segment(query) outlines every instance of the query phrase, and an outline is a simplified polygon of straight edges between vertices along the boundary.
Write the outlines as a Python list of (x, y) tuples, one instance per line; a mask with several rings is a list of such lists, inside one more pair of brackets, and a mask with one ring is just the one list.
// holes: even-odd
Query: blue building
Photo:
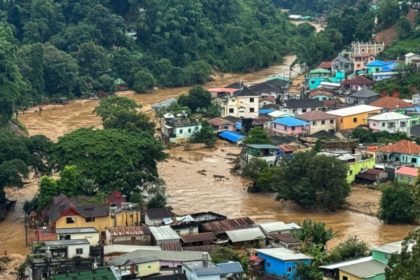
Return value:
[(280, 277), (284, 277), (286, 279), (291, 280), (295, 279), (294, 274), (295, 276), (296, 267), (299, 262), (301, 262), (307, 265), (310, 265), (312, 261), (312, 257), (284, 248), (271, 248), (269, 249), (263, 249), (257, 250), (257, 255), (259, 258), (264, 260), (264, 272), (269, 275)]

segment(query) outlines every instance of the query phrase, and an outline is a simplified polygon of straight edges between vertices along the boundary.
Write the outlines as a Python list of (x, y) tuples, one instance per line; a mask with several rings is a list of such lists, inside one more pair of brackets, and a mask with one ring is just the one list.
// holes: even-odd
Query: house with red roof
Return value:
[(359, 91), (364, 87), (370, 88), (373, 86), (374, 82), (374, 81), (362, 76), (356, 76), (350, 79), (347, 79), (341, 82), (342, 89), (354, 91)]
[(395, 143), (386, 145), (379, 148), (377, 152), (377, 162), (387, 163), (392, 164), (399, 165), (403, 165), (413, 166), (417, 168), (420, 167), (420, 146), (413, 141), (407, 140), (402, 140)]
[(413, 105), (409, 103), (402, 100), (397, 97), (387, 96), (386, 96), (370, 103), (369, 104), (373, 106), (382, 107), (384, 111), (394, 111), (400, 109), (411, 107)]
[(400, 168), (395, 172), (396, 176), (396, 181), (413, 185), (417, 182), (418, 174), (418, 168), (412, 167), (404, 166)]

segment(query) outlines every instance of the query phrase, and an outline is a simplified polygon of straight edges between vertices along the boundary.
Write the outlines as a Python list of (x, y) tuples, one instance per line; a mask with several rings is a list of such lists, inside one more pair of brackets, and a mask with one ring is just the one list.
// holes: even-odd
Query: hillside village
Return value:
[[(350, 50), (329, 61), (322, 62), (316, 69), (308, 71), (298, 93), (289, 90), (293, 82), (283, 75), (271, 76), (259, 83), (245, 84), (241, 81), (218, 88), (208, 88), (212, 104), (216, 104), (221, 116), (205, 119), (179, 109), (176, 97), (153, 105), (158, 137), (168, 146), (186, 146), (208, 124), (221, 141), (243, 147), (237, 163), (239, 171), (256, 157), (273, 167), (299, 153), (317, 148), (317, 154), (335, 158), (347, 164), (347, 184), (376, 185), (391, 181), (416, 185), (420, 163), (420, 146), (415, 142), (420, 135), (420, 94), (413, 95), (413, 99), (400, 99), (397, 92), (392, 97), (373, 90), (374, 82), (399, 76), (409, 69), (420, 71), (420, 55), (410, 53), (405, 56), (405, 61), (381, 61), (374, 58), (383, 48), (383, 44), (369, 43), (353, 43)], [(24, 268), (25, 279), (139, 279), (163, 280), (230, 279), (254, 278), (259, 279), (297, 279), (294, 275), (301, 265), (309, 265), (315, 261), (313, 255), (299, 252), (306, 241), (298, 238), (305, 225), (279, 221), (255, 222), (248, 217), (232, 218), (213, 212), (202, 212), (179, 216), (166, 207), (145, 209), (138, 204), (127, 201), (124, 195), (115, 191), (102, 201), (93, 203), (89, 197), (58, 195), (40, 212), (31, 212), (27, 218), (34, 233), (29, 238), (32, 248)], [(324, 279), (340, 280), (351, 279), (385, 279), (385, 269), (391, 255), (407, 249), (401, 241), (370, 248), (368, 256), (319, 266)], [(403, 139), (393, 143), (365, 142), (351, 135), (355, 129), (373, 133), (404, 134)], [(263, 129), (272, 140), (272, 144), (244, 144), (250, 131), (256, 128)], [(214, 259), (223, 250), (242, 251), (241, 257)], [(148, 196), (144, 189), (144, 197)]]

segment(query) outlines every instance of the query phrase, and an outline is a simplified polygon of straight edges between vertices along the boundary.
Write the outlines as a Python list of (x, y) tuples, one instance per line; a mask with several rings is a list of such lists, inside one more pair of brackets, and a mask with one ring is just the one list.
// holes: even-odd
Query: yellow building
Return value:
[(368, 118), (372, 115), (381, 113), (382, 108), (368, 105), (359, 105), (340, 109), (327, 112), (328, 114), (336, 116), (337, 130), (352, 129), (357, 127), (361, 125), (366, 125), (368, 122)]
[(87, 205), (86, 202), (82, 202), (71, 199), (63, 195), (54, 198), (53, 204), (51, 206), (48, 213), (49, 223), (51, 228), (58, 228), (62, 229), (69, 228), (83, 228), (92, 227), (100, 232), (113, 227), (122, 226), (135, 226), (140, 225), (141, 214), (139, 210), (129, 207), (127, 211), (123, 207), (112, 209), (111, 210), (108, 204), (94, 204)]

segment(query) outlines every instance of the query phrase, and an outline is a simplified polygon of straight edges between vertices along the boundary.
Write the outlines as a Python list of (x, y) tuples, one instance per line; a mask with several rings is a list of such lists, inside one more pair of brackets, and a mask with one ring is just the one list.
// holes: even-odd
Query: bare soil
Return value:
[(376, 217), (378, 213), (380, 200), (381, 196), (381, 191), (370, 189), (365, 186), (353, 186), (350, 196), (347, 198), (348, 206), (349, 210), (357, 212), (362, 213)]

